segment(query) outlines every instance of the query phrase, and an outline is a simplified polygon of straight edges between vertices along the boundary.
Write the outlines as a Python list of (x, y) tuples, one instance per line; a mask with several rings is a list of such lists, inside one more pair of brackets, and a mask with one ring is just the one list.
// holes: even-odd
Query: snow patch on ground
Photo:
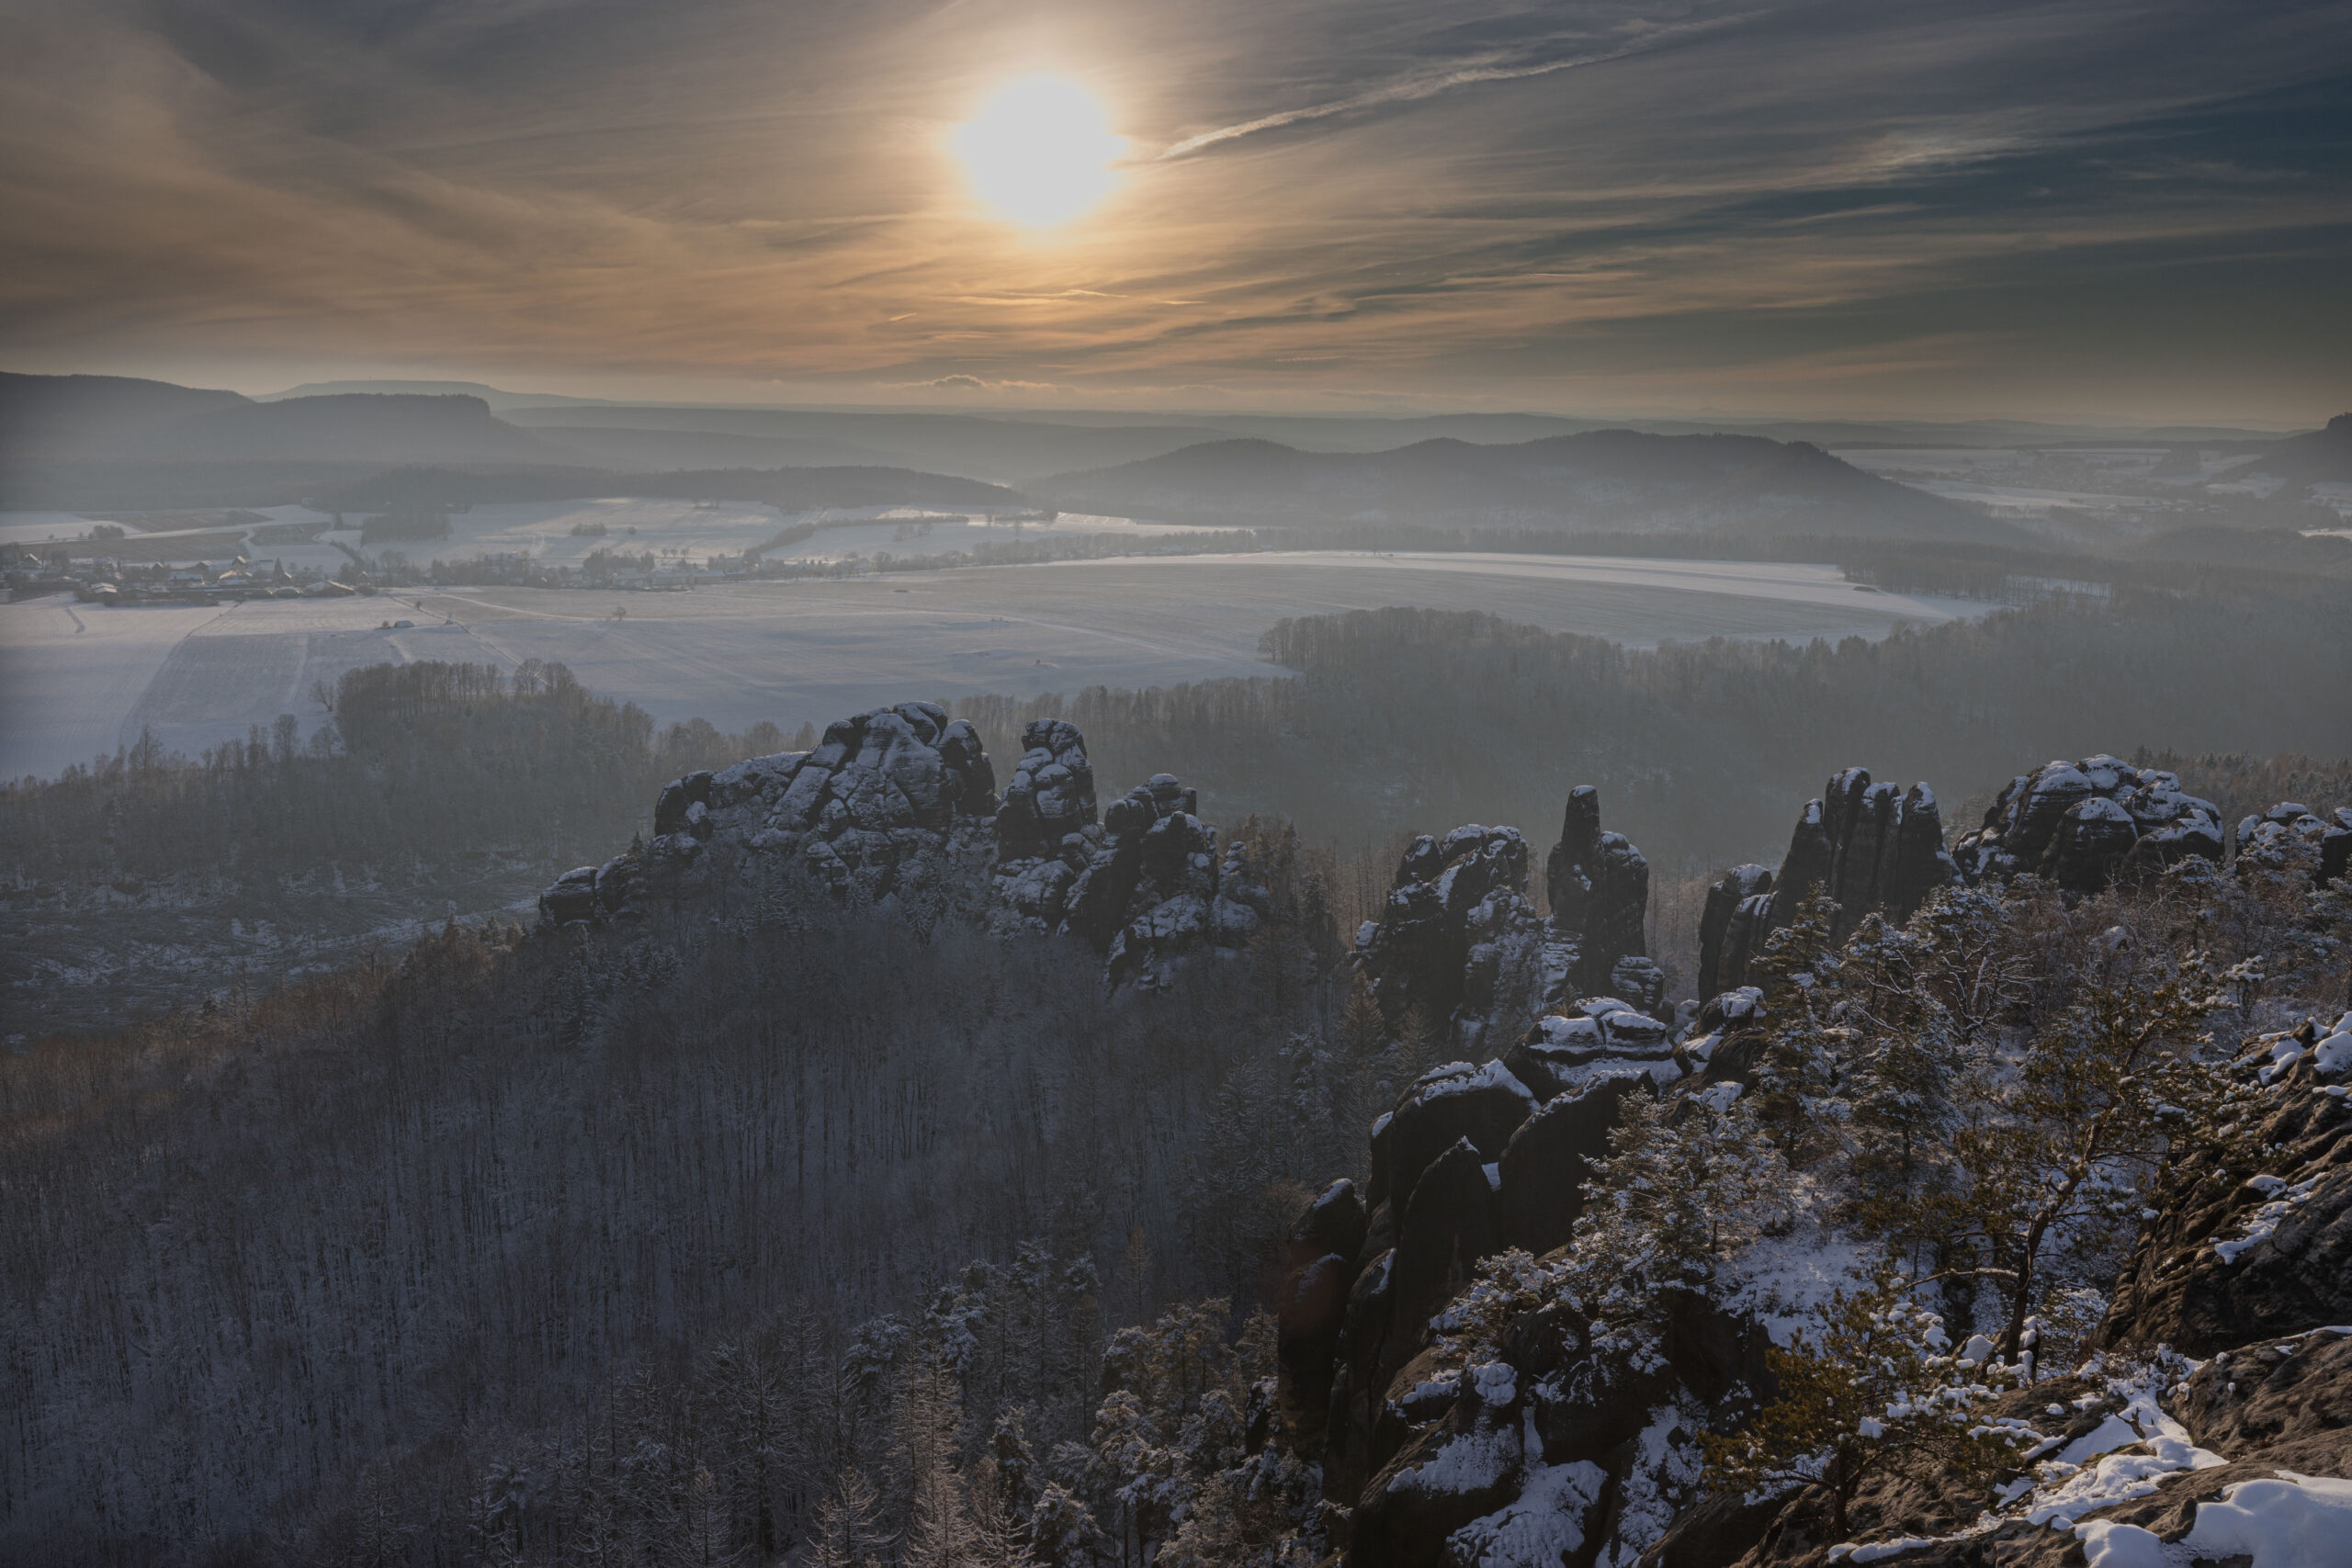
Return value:
[(1520, 1496), (1505, 1507), (1459, 1529), (1447, 1540), (1449, 1562), (1481, 1568), (1555, 1568), (1583, 1547), (1586, 1515), (1606, 1484), (1607, 1472), (1589, 1461), (1556, 1466), (1536, 1465), (1528, 1470)]
[(1784, 1235), (1761, 1237), (1736, 1260), (1739, 1280), (1725, 1299), (1726, 1310), (1751, 1314), (1765, 1327), (1774, 1344), (1785, 1348), (1793, 1343), (1800, 1329), (1812, 1322), (1813, 1309), (1841, 1290), (1849, 1294), (1866, 1282), (1867, 1267), (1876, 1250), (1824, 1224), (1814, 1209), (1816, 1193), (1801, 1184), (1792, 1196), (1798, 1208), (1798, 1223)]
[(2318, 1177), (2290, 1186), (2280, 1178), (2264, 1176), (2251, 1179), (2247, 1185), (2270, 1197), (2270, 1201), (2259, 1205), (2248, 1218), (2238, 1237), (2215, 1244), (2215, 1252), (2225, 1265), (2233, 1265), (2245, 1253), (2270, 1238), (2296, 1207), (2310, 1199), (2324, 1179)]

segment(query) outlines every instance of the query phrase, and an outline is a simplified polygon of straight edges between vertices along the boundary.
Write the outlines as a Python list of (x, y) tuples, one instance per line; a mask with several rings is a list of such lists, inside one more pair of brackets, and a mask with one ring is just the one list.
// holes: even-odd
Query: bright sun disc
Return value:
[(1117, 182), (1111, 166), (1123, 152), (1124, 140), (1112, 132), (1102, 108), (1082, 87), (1066, 79), (1040, 74), (1010, 83), (991, 95), (972, 120), (957, 128), (954, 143), (967, 165), (976, 195), (1009, 220), (1043, 229), (1066, 223), (1100, 201)]

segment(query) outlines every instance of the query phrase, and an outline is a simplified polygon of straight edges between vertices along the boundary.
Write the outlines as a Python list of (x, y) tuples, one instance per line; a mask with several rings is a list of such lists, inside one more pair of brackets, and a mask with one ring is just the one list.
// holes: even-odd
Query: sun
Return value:
[(1112, 132), (1101, 105), (1080, 85), (1058, 76), (1039, 73), (1009, 83), (993, 92), (971, 120), (956, 128), (953, 142), (967, 167), (975, 194), (1004, 218), (1033, 228), (1051, 228), (1065, 224), (1099, 203), (1118, 183), (1112, 166), (1124, 152), (1124, 140)]

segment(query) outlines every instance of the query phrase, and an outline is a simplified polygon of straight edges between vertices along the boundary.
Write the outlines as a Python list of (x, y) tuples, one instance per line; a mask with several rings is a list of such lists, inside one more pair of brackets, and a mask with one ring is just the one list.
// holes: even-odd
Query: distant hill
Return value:
[(1351, 523), (1648, 532), (1696, 531), (1753, 536), (1798, 535), (2007, 544), (2025, 541), (2024, 531), (1964, 506), (1866, 474), (1815, 446), (1740, 435), (1662, 436), (1610, 429), (1497, 446), (1442, 438), (1374, 454), (1312, 454), (1261, 440), (1218, 441), (1113, 468), (1058, 476), (1026, 488), (1061, 508), (1204, 521), (1251, 522), (1338, 528)]
[(156, 461), (198, 458), (208, 461), (548, 461), (552, 450), (548, 444), (496, 419), (483, 400), (469, 395), (338, 394), (268, 403), (246, 401), (137, 433), (124, 441), (121, 455), (128, 459)]
[(510, 422), (530, 431), (561, 425), (570, 440), (580, 440), (582, 428), (703, 433), (774, 441), (839, 443), (870, 455), (869, 461), (1015, 485), (1042, 474), (1119, 464), (1176, 450), (1222, 434), (1211, 426), (1157, 424), (1065, 424), (968, 414), (878, 411), (856, 412), (678, 407), (651, 405), (514, 410)]
[(559, 424), (534, 427), (534, 434), (550, 444), (575, 451), (582, 460), (607, 467), (617, 466), (650, 469), (871, 465), (883, 461), (884, 455), (864, 446), (827, 436), (766, 436), (698, 431)]
[(273, 402), (322, 396), (357, 394), (469, 395), (481, 399), (495, 413), (524, 407), (557, 407), (598, 404), (607, 400), (587, 399), (556, 394), (513, 392), (484, 384), (463, 381), (380, 379), (373, 380), (345, 380), (302, 384), (283, 391), (262, 395), (254, 401)]
[(474, 504), (569, 500), (619, 495), (757, 502), (789, 512), (876, 506), (913, 506), (1020, 509), (1032, 503), (1018, 492), (983, 481), (888, 467), (850, 466), (686, 469), (636, 473), (576, 468), (503, 468), (481, 473), (432, 466), (408, 466), (375, 472), (322, 492), (320, 503), (339, 510), (414, 507), (444, 508)]
[(155, 380), (90, 375), (48, 376), (0, 373), (0, 461), (8, 464), (74, 461), (101, 455), (135, 434), (203, 415), (251, 404), (234, 391), (198, 389)]
[(2263, 455), (2227, 471), (2231, 475), (2257, 473), (2303, 483), (2352, 480), (2352, 412), (2335, 416), (2322, 430), (2284, 439)]

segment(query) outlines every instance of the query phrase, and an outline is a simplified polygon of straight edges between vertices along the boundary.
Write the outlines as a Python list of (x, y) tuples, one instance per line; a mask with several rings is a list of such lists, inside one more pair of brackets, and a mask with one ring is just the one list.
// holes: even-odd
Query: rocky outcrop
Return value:
[[(1838, 905), (1834, 935), (1842, 940), (1873, 909), (1897, 920), (1909, 917), (1934, 889), (1958, 879), (1958, 869), (1944, 852), (1939, 810), (1932, 791), (1922, 782), (1906, 792), (1891, 784), (1873, 784), (1867, 771), (1852, 767), (1830, 778), (1822, 797), (1808, 803), (1801, 813), (1789, 851), (1772, 886), (1771, 927), (1790, 924), (1804, 899), (1824, 891)], [(1738, 975), (1718, 974), (1718, 986), (1739, 984)]]
[(1561, 839), (1546, 859), (1546, 885), (1552, 913), (1540, 919), (1526, 897), (1529, 850), (1518, 829), (1472, 825), (1414, 840), (1402, 858), (1382, 914), (1359, 931), (1354, 962), (1392, 1025), (1416, 1014), (1427, 1028), (1442, 1032), (1449, 1054), (1478, 1055), (1540, 1011), (1563, 1007), (1578, 995), (1606, 991), (1652, 1011), (1661, 1005), (1668, 977), (1644, 953), (1648, 882), (1647, 861), (1623, 835), (1600, 830), (1597, 791), (1579, 785), (1567, 803)]
[[(2041, 1439), (2027, 1457), (2054, 1461), (2046, 1471), (2022, 1470), (2007, 1495), (2020, 1496), (2003, 1523), (1984, 1517), (1984, 1496), (1931, 1476), (1864, 1482), (1838, 1533), (1812, 1490), (1740, 1514), (1726, 1500), (1690, 1511), (1643, 1561), (1658, 1568), (1812, 1568), (1868, 1551), (1927, 1568), (2083, 1568), (2086, 1565), (2271, 1562), (2252, 1545), (2263, 1519), (2290, 1513), (2307, 1522), (2278, 1562), (2332, 1562), (2351, 1517), (2314, 1536), (2320, 1494), (2297, 1495), (2312, 1479), (2352, 1476), (2352, 1017), (2250, 1040), (2233, 1067), (2257, 1103), (2234, 1155), (2206, 1152), (2177, 1161), (2150, 1197), (2152, 1220), (2122, 1273), (2099, 1337), (2106, 1351), (2075, 1374), (2043, 1378), (2004, 1397), (1992, 1417), (2032, 1429)], [(2199, 1359), (2153, 1382), (2136, 1359), (2174, 1351)], [(2110, 1362), (2125, 1372), (2120, 1382), (2101, 1371)]]
[(1359, 930), (1353, 960), (1385, 1018), (1393, 1024), (1416, 1017), (1424, 1028), (1443, 1032), (1449, 1051), (1476, 1052), (1498, 1020), (1532, 1013), (1547, 987), (1543, 923), (1525, 897), (1529, 850), (1518, 829), (1471, 825), (1455, 829), (1442, 839), (1421, 834), (1405, 851), (1380, 916)]
[(1979, 829), (1956, 841), (1952, 856), (1970, 883), (2032, 874), (2071, 891), (2097, 892), (2128, 862), (2163, 867), (2196, 854), (2219, 865), (2225, 852), (2223, 827), (2216, 806), (2182, 791), (2176, 774), (2136, 768), (2105, 754), (2073, 761), (2056, 761), (2012, 780), (2001, 792)]
[(1736, 867), (1710, 886), (1701, 919), (1698, 995), (1711, 998), (1725, 988), (1726, 977), (1745, 976), (1748, 960), (1769, 927), (1774, 875), (1770, 868), (1752, 863)]
[[(1565, 1241), (1583, 1203), (1582, 1184), (1607, 1151), (1625, 1095), (1654, 1094), (1683, 1076), (1669, 1027), (1614, 997), (1593, 997), (1538, 1020), (1503, 1058), (1449, 1064), (1419, 1077), (1372, 1127), (1372, 1179), (1358, 1254), (1346, 1258), (1329, 1249), (1328, 1236), (1356, 1232), (1323, 1217), (1351, 1201), (1336, 1186), (1299, 1218), (1279, 1303), (1281, 1408), (1299, 1411), (1324, 1395), (1324, 1415), (1299, 1422), (1299, 1450), (1322, 1462), (1326, 1495), (1353, 1564), (1434, 1564), (1457, 1560), (1467, 1532), (1556, 1532), (1562, 1509), (1605, 1534), (1620, 1476), (1645, 1464), (1639, 1441), (1661, 1402), (1697, 1398), (1677, 1371), (1645, 1371), (1586, 1342), (1586, 1325), (1563, 1306), (1515, 1325), (1503, 1359), (1466, 1370), (1440, 1368), (1431, 1321), (1461, 1295), (1481, 1260), (1512, 1246), (1543, 1253)], [(1743, 1368), (1752, 1357), (1740, 1330), (1699, 1327), (1678, 1353), (1702, 1384), (1728, 1397), (1720, 1371), (1725, 1344)], [(1329, 1313), (1344, 1279), (1347, 1297), (1335, 1328)], [(1597, 1419), (1577, 1401), (1600, 1400), (1608, 1414)]]
[(1817, 893), (1826, 893), (1838, 905), (1832, 935), (1842, 942), (1873, 910), (1897, 921), (1910, 917), (1936, 889), (1960, 880), (1960, 870), (1944, 848), (1939, 807), (1930, 788), (1922, 782), (1905, 791), (1891, 784), (1874, 784), (1866, 770), (1852, 767), (1830, 778), (1823, 795), (1803, 807), (1777, 875), (1756, 864), (1738, 867), (1711, 886), (1702, 922), (1700, 994), (1707, 997), (1747, 984), (1750, 963), (1772, 931), (1794, 922), (1800, 905)]
[(558, 923), (625, 919), (693, 901), (724, 913), (753, 913), (780, 893), (825, 895), (837, 902), (873, 905), (888, 900), (929, 918), (969, 898), (989, 848), (988, 826), (998, 808), (991, 766), (972, 727), (928, 703), (907, 703), (836, 721), (813, 750), (750, 759), (723, 770), (689, 774), (666, 785), (656, 805), (654, 838), (594, 872), (595, 905), (583, 912), (576, 895), (582, 871), (560, 878), (541, 902), (548, 919)]
[(1565, 811), (1561, 838), (1547, 856), (1545, 871), (1549, 919), (1547, 934), (1560, 952), (1557, 966), (1565, 971), (1565, 996), (1618, 990), (1634, 994), (1642, 1006), (1654, 1010), (1662, 1001), (1665, 977), (1645, 956), (1649, 867), (1640, 851), (1624, 835), (1601, 830), (1599, 792), (1592, 785), (1573, 788)]
[(1057, 855), (1066, 837), (1096, 824), (1097, 807), (1093, 773), (1078, 728), (1060, 720), (1035, 720), (1025, 725), (1023, 737), (1023, 754), (1013, 769), (996, 823), (999, 852), (1006, 861)]
[(1270, 918), (1270, 893), (1241, 844), (1220, 847), (1216, 829), (1198, 818), (1197, 794), (1163, 773), (1114, 802), (1099, 822), (1093, 772), (1080, 730), (1062, 720), (1031, 721), (1023, 734), (1023, 751), (1000, 802), (991, 762), (972, 726), (927, 703), (874, 710), (831, 725), (815, 750), (751, 759), (720, 771), (692, 773), (665, 786), (655, 807), (655, 837), (608, 863), (564, 874), (540, 897), (542, 919), (557, 927), (594, 928), (684, 911), (717, 919), (807, 919), (831, 906), (888, 907), (927, 923), (952, 914), (972, 918), (1000, 935), (1065, 932), (1092, 943), (1114, 982), (1156, 983), (1170, 961), (1204, 946), (1244, 944)]
[(2248, 816), (2238, 824), (2236, 869), (2243, 874), (2267, 872), (2308, 877), (2321, 886), (2345, 875), (2352, 864), (2352, 807), (2339, 807), (2325, 818), (2299, 803), (2282, 802), (2259, 816)]
[(2119, 1280), (2103, 1337), (2115, 1346), (2163, 1344), (2200, 1358), (2251, 1339), (2329, 1324), (2352, 1324), (2352, 1013), (2327, 1031), (2308, 1020), (2294, 1032), (2257, 1038), (2233, 1068), (2261, 1097), (2264, 1109), (2248, 1142), (2260, 1169), (2207, 1152), (2171, 1166), (2154, 1206), (2161, 1215), (2143, 1235)]

